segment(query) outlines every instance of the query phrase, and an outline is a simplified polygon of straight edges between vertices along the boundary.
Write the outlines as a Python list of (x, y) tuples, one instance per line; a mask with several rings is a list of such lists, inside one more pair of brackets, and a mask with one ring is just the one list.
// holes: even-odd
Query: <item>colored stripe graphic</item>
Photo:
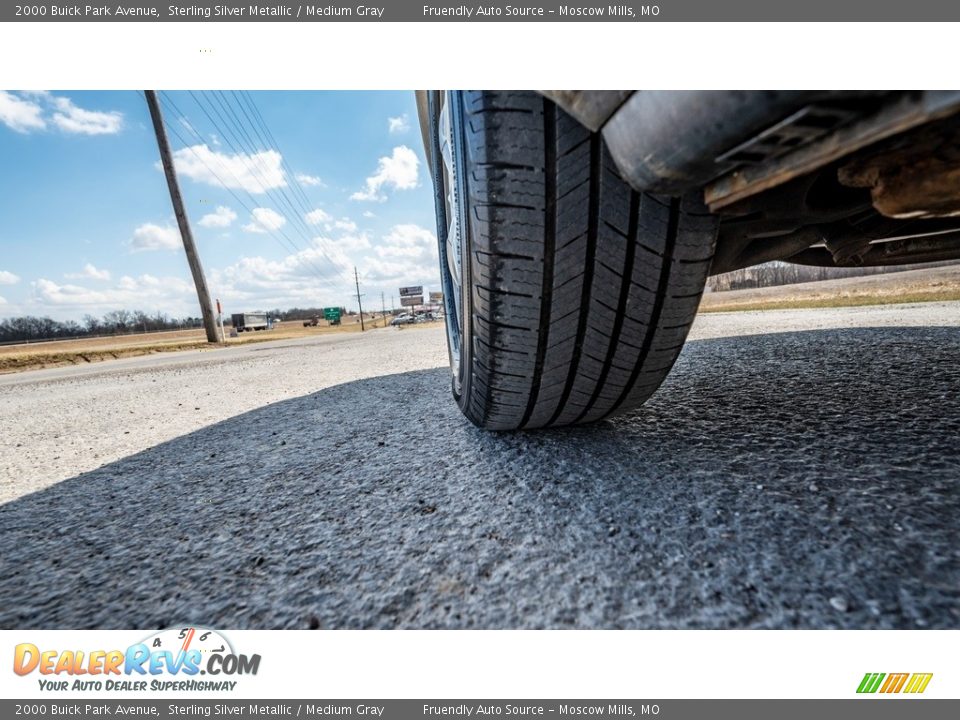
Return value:
[(900, 692), (910, 673), (891, 673), (888, 676), (886, 681), (880, 689), (880, 693), (896, 693)]
[(933, 673), (914, 673), (911, 678), (904, 691), (906, 693), (923, 693), (932, 678)]
[(933, 673), (892, 673), (888, 675), (881, 673), (871, 673), (867, 672), (864, 676), (856, 691), (860, 694), (870, 694), (878, 692), (885, 694), (907, 693), (914, 694), (923, 693), (932, 678)]
[(881, 682), (885, 678), (885, 673), (870, 673), (866, 673), (857, 690), (857, 693), (875, 693), (879, 687)]

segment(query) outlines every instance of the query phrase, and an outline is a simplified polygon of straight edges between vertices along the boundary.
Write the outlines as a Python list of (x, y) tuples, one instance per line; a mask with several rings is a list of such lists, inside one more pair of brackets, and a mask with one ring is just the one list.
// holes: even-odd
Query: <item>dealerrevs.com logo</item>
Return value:
[(18, 676), (27, 676), (36, 673), (40, 689), (46, 691), (232, 691), (238, 683), (233, 677), (258, 674), (261, 658), (259, 654), (246, 655), (235, 652), (230, 642), (216, 631), (195, 626), (165, 630), (125, 649), (103, 650), (45, 649), (31, 643), (22, 643), (15, 646), (13, 669)]
[(909, 694), (919, 694), (924, 692), (933, 677), (933, 673), (868, 673), (864, 675), (856, 691), (859, 694), (871, 694), (875, 693), (888, 694), (904, 693)]

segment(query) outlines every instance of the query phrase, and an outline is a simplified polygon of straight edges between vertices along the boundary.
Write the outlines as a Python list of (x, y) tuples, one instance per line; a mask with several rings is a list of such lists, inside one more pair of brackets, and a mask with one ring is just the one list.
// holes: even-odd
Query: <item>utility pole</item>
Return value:
[(182, 197), (178, 183), (160, 108), (155, 91), (144, 91), (156, 136), (162, 164), (185, 251), (197, 292), (208, 343), (218, 343), (218, 334), (210, 295), (184, 207)]
[(385, 300), (385, 296), (383, 292), (381, 292), (382, 315), (383, 323), (384, 327), (386, 327), (386, 321)]
[(361, 332), (364, 331), (363, 310), (362, 311), (361, 296), (359, 290), (359, 286), (358, 275), (356, 265), (355, 268), (355, 281), (357, 294), (357, 298), (360, 316), (361, 328)]

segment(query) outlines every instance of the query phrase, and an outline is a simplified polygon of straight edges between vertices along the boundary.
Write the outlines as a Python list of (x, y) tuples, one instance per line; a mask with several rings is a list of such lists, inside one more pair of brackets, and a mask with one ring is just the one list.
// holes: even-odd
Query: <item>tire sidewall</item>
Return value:
[[(468, 173), (463, 132), (464, 122), (462, 92), (452, 91), (447, 94), (451, 107), (454, 163), (457, 168), (457, 190), (461, 247), (460, 310), (458, 314), (451, 292), (455, 283), (446, 261), (447, 220), (445, 210), (441, 220), (438, 216), (438, 239), (441, 277), (444, 296), (445, 321), (449, 327), (450, 317), (458, 317), (460, 345), (460, 363), (451, 380), (452, 393), (460, 408), (468, 417), (473, 417), (467, 410), (470, 401), (473, 372), (473, 346), (472, 247), (472, 232), (470, 224)], [(442, 158), (439, 152), (439, 128), (440, 104), (438, 100), (432, 104), (434, 110), (431, 114), (432, 161), (435, 194), (438, 207), (444, 207), (447, 190)], [(448, 350), (451, 367), (454, 363), (453, 349), (449, 347), (450, 339), (448, 333)]]

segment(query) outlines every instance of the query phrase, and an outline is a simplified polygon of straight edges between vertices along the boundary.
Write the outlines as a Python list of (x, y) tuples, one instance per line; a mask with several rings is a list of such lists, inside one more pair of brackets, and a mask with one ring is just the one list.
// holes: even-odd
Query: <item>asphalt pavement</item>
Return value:
[[(343, 345), (362, 356), (392, 342), (381, 368), (352, 381), (323, 380), (316, 391), (264, 402), (62, 480), (52, 481), (39, 459), (21, 470), (35, 485), (17, 485), (0, 511), (0, 627), (153, 628), (186, 623), (232, 628), (954, 628), (960, 624), (960, 336), (956, 317), (918, 322), (907, 307), (900, 323), (872, 323), (861, 310), (838, 311), (815, 329), (793, 331), (789, 315), (733, 314), (704, 319), (666, 383), (647, 405), (632, 414), (578, 429), (495, 435), (470, 426), (450, 399), (440, 330), (374, 335)], [(6, 400), (42, 395), (42, 383), (25, 381), (7, 390)], [(183, 375), (166, 367), (144, 382), (159, 381), (158, 398)], [(271, 351), (297, 365), (315, 349), (302, 345)], [(416, 370), (383, 375), (403, 346)], [(209, 362), (199, 374), (227, 371)], [(755, 321), (764, 327), (736, 333)], [(82, 428), (62, 428), (65, 439)]]

